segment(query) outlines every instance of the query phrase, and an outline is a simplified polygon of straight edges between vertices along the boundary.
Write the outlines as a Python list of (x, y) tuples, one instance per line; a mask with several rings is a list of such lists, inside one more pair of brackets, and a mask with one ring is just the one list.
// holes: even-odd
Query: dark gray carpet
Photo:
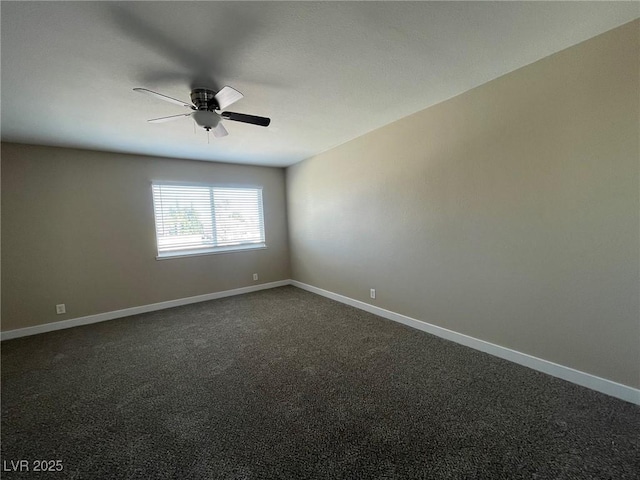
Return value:
[(285, 287), (4, 342), (2, 346), (2, 461), (33, 460), (63, 460), (64, 472), (43, 474), (3, 472), (3, 478), (154, 479), (370, 479), (637, 479), (640, 471), (640, 407), (627, 403), (449, 342), (292, 287)]

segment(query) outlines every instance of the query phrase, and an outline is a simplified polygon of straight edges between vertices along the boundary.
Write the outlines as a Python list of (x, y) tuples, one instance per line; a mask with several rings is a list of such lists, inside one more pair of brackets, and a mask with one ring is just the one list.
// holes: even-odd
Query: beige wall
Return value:
[[(8, 144), (2, 144), (2, 327), (3, 331), (104, 312), (285, 279), (290, 277), (287, 237), (284, 169), (254, 167), (127, 155), (81, 150)], [(161, 260), (156, 260), (155, 231), (150, 184), (151, 180), (166, 180), (263, 185), (267, 249), (261, 250)], [(66, 303), (67, 315), (55, 315), (55, 306), (59, 303)], [(257, 283), (251, 279), (255, 271), (261, 276)]]
[[(639, 26), (636, 21), (559, 53), (287, 169), (287, 190), (293, 279), (447, 328), (631, 386), (640, 387), (639, 252)], [(369, 300), (369, 288), (377, 288), (377, 300)]]

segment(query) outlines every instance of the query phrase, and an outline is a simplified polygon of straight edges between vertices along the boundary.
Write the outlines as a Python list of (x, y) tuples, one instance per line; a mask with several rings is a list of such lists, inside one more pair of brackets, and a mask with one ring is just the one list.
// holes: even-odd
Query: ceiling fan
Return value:
[(221, 112), (221, 110), (243, 98), (243, 94), (229, 86), (225, 86), (217, 92), (207, 88), (196, 88), (192, 90), (190, 96), (192, 103), (188, 103), (144, 88), (133, 88), (134, 91), (147, 94), (159, 99), (185, 107), (192, 111), (187, 113), (152, 119), (147, 122), (156, 123), (170, 121), (180, 118), (192, 116), (196, 123), (207, 131), (211, 131), (215, 137), (223, 137), (229, 134), (220, 120), (229, 120), (266, 127), (270, 124), (270, 118), (227, 111)]

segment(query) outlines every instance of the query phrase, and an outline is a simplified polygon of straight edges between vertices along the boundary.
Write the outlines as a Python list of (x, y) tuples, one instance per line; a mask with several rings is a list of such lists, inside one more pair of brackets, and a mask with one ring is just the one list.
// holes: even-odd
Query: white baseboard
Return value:
[(434, 325), (338, 294), (297, 281), (291, 280), (291, 285), (377, 315), (409, 326), (457, 343), (533, 369), (623, 400), (640, 405), (640, 389), (638, 389), (596, 376), (504, 347)]
[(92, 315), (14, 330), (0, 332), (0, 340), (6, 340), (110, 320), (143, 313), (242, 294), (283, 286), (291, 285), (377, 315), (409, 326), (457, 343), (571, 382), (632, 403), (640, 405), (640, 389), (638, 389), (596, 376), (488, 342), (397, 313), (357, 300), (294, 280), (283, 280), (218, 292), (162, 302)]
[(290, 280), (283, 280), (218, 292), (189, 297), (129, 308), (80, 317), (76, 318), (29, 327), (0, 332), (0, 341), (8, 340), (21, 337), (84, 325), (101, 322), (133, 315), (165, 309), (184, 305), (206, 301), (268, 289), (288, 285), (290, 284)]

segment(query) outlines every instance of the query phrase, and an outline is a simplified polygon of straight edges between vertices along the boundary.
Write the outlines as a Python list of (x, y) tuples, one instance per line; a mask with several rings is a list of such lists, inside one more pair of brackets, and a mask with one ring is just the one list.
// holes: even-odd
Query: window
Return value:
[(262, 197), (262, 189), (253, 187), (223, 187), (208, 185), (181, 185), (169, 183), (152, 183), (158, 254), (158, 258), (234, 251), (246, 249), (265, 248), (265, 240)]

